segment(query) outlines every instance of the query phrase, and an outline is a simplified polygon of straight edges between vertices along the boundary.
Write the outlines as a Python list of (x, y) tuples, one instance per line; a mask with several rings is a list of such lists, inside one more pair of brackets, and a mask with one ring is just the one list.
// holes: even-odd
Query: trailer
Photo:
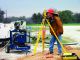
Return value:
[(7, 52), (5, 53), (9, 53), (11, 49), (12, 50), (18, 50), (25, 51), (27, 54), (30, 49), (30, 41), (28, 44), (27, 39), (28, 35), (26, 29), (21, 29), (20, 27), (20, 23), (19, 22), (15, 22), (14, 25), (15, 29), (11, 30), (10, 31), (10, 38), (9, 42), (6, 47), (5, 51)]

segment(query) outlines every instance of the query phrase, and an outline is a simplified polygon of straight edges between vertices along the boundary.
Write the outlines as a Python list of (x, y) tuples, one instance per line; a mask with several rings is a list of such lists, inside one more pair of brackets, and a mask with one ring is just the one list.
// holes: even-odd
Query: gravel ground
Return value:
[[(46, 50), (46, 51), (43, 52), (37, 52), (36, 55), (31, 54), (33, 55), (23, 56), (19, 58), (17, 60), (63, 60), (61, 55), (57, 55), (57, 48), (54, 49), (54, 54), (47, 54), (49, 51)], [(75, 49), (73, 47), (70, 47), (70, 46), (65, 46), (66, 50), (71, 53), (76, 53), (78, 57), (78, 58), (80, 58), (80, 50)], [(80, 59), (78, 59), (78, 60), (80, 60)], [(72, 56), (72, 55), (71, 55)], [(77, 60), (77, 59), (76, 60)]]
[(15, 60), (19, 57), (26, 55), (25, 53), (21, 53), (13, 51), (14, 52), (9, 53), (5, 53), (5, 49), (2, 49), (4, 50), (0, 52), (0, 60), (2, 59), (9, 60)]

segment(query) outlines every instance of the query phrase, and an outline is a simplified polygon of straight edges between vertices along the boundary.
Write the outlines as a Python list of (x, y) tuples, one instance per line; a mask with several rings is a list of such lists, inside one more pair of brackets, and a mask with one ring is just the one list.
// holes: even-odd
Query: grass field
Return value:
[(69, 23), (67, 24), (62, 24), (65, 26), (80, 26), (80, 23)]
[[(80, 23), (69, 23), (67, 24), (63, 24), (63, 26), (80, 26)], [(41, 26), (41, 24), (27, 24), (27, 26)], [(46, 25), (47, 25), (47, 24), (46, 23)]]
[[(26, 25), (31, 27), (31, 32), (35, 32), (40, 30), (40, 28), (41, 24), (30, 24)], [(66, 43), (64, 44), (69, 43), (75, 42), (68, 37), (63, 36), (62, 43)], [(75, 24), (77, 23), (73, 24), (62, 24), (65, 26), (80, 26), (80, 24)], [(51, 41), (50, 40), (51, 35), (46, 35), (50, 38), (46, 39), (47, 42)], [(49, 27), (47, 25), (46, 30), (49, 30)], [(35, 43), (37, 41), (32, 41)]]
[[(32, 32), (37, 31), (41, 30), (40, 29), (41, 24), (27, 24), (28, 27), (29, 25), (32, 29), (31, 30)], [(63, 24), (63, 26), (80, 26), (80, 23), (70, 23), (68, 24)], [(49, 30), (49, 28), (47, 24), (46, 25), (46, 30)]]

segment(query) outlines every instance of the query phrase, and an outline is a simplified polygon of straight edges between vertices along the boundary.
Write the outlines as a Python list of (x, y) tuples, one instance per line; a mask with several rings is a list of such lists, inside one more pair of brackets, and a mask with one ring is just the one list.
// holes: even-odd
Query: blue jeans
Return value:
[[(56, 39), (56, 38), (53, 34), (50, 41), (50, 45), (49, 50), (51, 52), (53, 52), (54, 44), (56, 40), (57, 42), (58, 49), (58, 53), (61, 54), (62, 53), (62, 49), (59, 43)], [(60, 35), (58, 35), (59, 40), (62, 41), (62, 36)]]

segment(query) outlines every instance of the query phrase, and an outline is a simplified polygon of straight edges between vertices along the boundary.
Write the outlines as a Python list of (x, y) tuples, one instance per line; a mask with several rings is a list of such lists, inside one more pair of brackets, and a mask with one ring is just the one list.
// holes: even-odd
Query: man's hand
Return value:
[(42, 24), (45, 24), (46, 19), (42, 19)]

